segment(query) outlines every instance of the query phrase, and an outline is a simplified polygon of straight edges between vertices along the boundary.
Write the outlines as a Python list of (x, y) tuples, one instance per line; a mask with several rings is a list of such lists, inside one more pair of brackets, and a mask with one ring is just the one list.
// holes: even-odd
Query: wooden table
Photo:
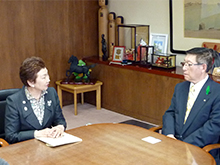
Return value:
[(101, 85), (104, 84), (100, 81), (98, 81), (93, 85), (83, 85), (65, 84), (61, 84), (62, 79), (58, 81), (56, 81), (58, 97), (59, 97), (61, 109), (63, 105), (62, 102), (62, 91), (66, 91), (74, 94), (74, 107), (75, 115), (77, 115), (77, 94), (80, 93), (81, 93), (81, 102), (83, 105), (84, 101), (84, 98), (83, 93), (85, 92), (96, 91), (96, 104), (97, 110), (100, 110), (101, 108)]
[[(140, 127), (126, 124), (95, 124), (93, 125), (85, 126), (66, 131), (76, 136), (82, 138), (82, 142), (74, 144), (70, 144), (53, 148), (48, 147), (44, 143), (34, 139), (4, 147), (0, 149), (0, 157), (6, 160), (11, 165), (27, 165), (32, 164), (49, 165), (53, 164), (66, 165), (72, 164), (77, 165), (89, 165), (93, 164), (98, 165), (124, 165), (133, 164), (142, 165), (142, 164), (149, 165), (192, 165), (194, 163), (198, 165), (215, 165), (215, 161), (211, 155), (200, 148), (187, 143), (169, 138), (165, 136)], [(152, 144), (141, 140), (141, 139), (148, 136), (152, 136), (162, 140), (160, 143)]]

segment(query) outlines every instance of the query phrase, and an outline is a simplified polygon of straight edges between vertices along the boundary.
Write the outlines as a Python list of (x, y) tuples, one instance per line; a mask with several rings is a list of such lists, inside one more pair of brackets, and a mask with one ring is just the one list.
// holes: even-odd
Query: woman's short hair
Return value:
[(36, 82), (37, 74), (40, 70), (46, 67), (44, 61), (39, 57), (32, 57), (25, 59), (22, 63), (20, 67), (20, 73), (19, 71), (20, 78), (22, 82), (25, 86), (29, 86), (28, 82), (26, 81), (34, 82), (34, 83)]

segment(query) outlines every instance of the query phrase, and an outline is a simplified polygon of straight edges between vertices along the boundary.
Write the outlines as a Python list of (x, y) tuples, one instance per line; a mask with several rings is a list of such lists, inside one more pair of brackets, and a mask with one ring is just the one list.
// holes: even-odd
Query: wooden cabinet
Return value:
[[(136, 66), (128, 66), (110, 65), (106, 62), (99, 62), (96, 67), (92, 69), (91, 77), (96, 78), (103, 82), (102, 91), (102, 107), (113, 111), (146, 121), (156, 124), (162, 124), (162, 117), (164, 113), (170, 105), (175, 85), (180, 82), (184, 81), (183, 76), (173, 73), (173, 71), (168, 72), (159, 70), (153, 71), (151, 69), (143, 68), (139, 68)], [(86, 93), (85, 97), (85, 101), (91, 103), (95, 105), (95, 99), (93, 94)], [(85, 60), (88, 65), (96, 62), (95, 60), (85, 59)]]

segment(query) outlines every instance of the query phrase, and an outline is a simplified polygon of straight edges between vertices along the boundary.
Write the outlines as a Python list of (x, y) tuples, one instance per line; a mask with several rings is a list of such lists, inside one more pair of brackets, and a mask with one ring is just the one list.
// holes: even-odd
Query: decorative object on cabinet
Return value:
[(117, 16), (116, 21), (116, 28), (115, 33), (116, 31), (115, 36), (115, 46), (119, 46), (118, 41), (120, 40), (122, 44), (123, 42), (124, 44), (123, 38), (125, 37), (121, 36), (121, 37), (119, 40), (119, 36), (118, 33), (119, 35), (118, 29), (119, 31), (118, 26), (119, 25), (123, 25), (124, 23), (124, 17), (122, 16)]
[[(139, 25), (133, 24), (131, 25), (118, 25), (118, 46), (125, 46), (126, 48), (127, 49), (134, 50), (134, 54), (133, 59), (134, 62), (138, 62), (142, 61), (140, 59), (142, 58), (138, 57), (138, 51), (137, 53), (138, 48), (141, 44), (141, 43), (145, 42), (147, 46), (148, 44), (149, 46), (149, 25)], [(145, 46), (144, 44), (143, 46)]]
[(208, 48), (210, 49), (212, 49), (217, 52), (213, 52), (214, 54), (213, 59), (214, 57), (214, 62), (210, 71), (208, 72), (215, 76), (220, 76), (220, 43), (207, 42), (203, 42), (202, 45), (202, 47)]
[(139, 64), (143, 66), (150, 66), (151, 64), (150, 57), (152, 57), (148, 55), (152, 55), (152, 54), (154, 51), (154, 46), (139, 46), (138, 49), (138, 53), (140, 50), (140, 55), (137, 56), (140, 58), (140, 62)]
[(112, 60), (112, 56), (113, 48), (115, 45), (115, 36), (116, 26), (115, 28), (116, 24), (115, 26), (116, 22), (115, 24), (116, 14), (114, 12), (110, 12), (109, 15), (109, 21), (108, 25), (109, 37), (108, 36), (109, 40), (108, 45), (109, 46), (108, 51), (109, 49), (108, 54), (108, 60)]
[(212, 74), (214, 76), (218, 76), (219, 78), (220, 74), (220, 67), (215, 67)]
[(148, 50), (144, 48), (147, 46), (147, 45), (145, 41), (141, 38), (140, 41), (139, 45), (138, 43), (137, 52), (136, 61), (141, 61), (139, 62), (143, 61), (147, 60), (145, 59), (147, 51)]
[(127, 60), (133, 61), (134, 60), (135, 50), (136, 49), (127, 49), (126, 48), (125, 53), (124, 59)]
[[(71, 68), (66, 71), (66, 77), (68, 77), (61, 82), (63, 84), (90, 84), (91, 80), (90, 81), (90, 76), (91, 68), (93, 68), (97, 65), (95, 64), (91, 64), (93, 65), (86, 66), (86, 63), (84, 61), (80, 60), (75, 56), (73, 56), (73, 55), (69, 58), (68, 63), (71, 63), (70, 67)], [(74, 79), (71, 79), (71, 76), (74, 75)]]
[(103, 55), (102, 56), (102, 60), (104, 61), (108, 60), (107, 49), (107, 45), (106, 41), (105, 36), (106, 35), (102, 34), (102, 42), (101, 40), (102, 46), (102, 51)]
[(176, 55), (172, 54), (170, 54), (154, 53), (153, 55), (152, 53), (151, 61), (152, 59), (152, 64), (150, 65), (157, 67), (169, 69), (171, 68), (175, 68), (176, 66)]
[(99, 0), (99, 5), (100, 7), (98, 13), (98, 21), (99, 19), (98, 30), (99, 30), (98, 32), (99, 38), (98, 36), (99, 40), (99, 58), (102, 59), (103, 54), (102, 49), (102, 45), (101, 40), (102, 42), (102, 36), (104, 33), (105, 37), (107, 46), (108, 44), (108, 16), (108, 11), (107, 7), (108, 3), (108, 0)]
[(124, 59), (125, 50), (125, 46), (114, 46), (113, 53), (113, 55), (112, 62), (116, 62), (121, 63)]
[(159, 34), (154, 33), (150, 34), (150, 45), (153, 46), (154, 46), (154, 53), (167, 53), (167, 47), (168, 39), (168, 35), (166, 34)]
[(218, 52), (219, 54), (220, 52), (220, 43), (208, 42), (203, 42), (202, 45), (202, 47), (210, 48)]

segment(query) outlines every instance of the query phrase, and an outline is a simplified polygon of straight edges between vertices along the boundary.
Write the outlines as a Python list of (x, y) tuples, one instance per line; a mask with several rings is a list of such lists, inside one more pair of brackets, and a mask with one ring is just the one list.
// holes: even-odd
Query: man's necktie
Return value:
[(191, 87), (188, 95), (188, 99), (186, 112), (184, 122), (184, 125), (186, 121), (190, 112), (193, 105), (195, 101), (195, 92), (194, 85), (192, 86)]

